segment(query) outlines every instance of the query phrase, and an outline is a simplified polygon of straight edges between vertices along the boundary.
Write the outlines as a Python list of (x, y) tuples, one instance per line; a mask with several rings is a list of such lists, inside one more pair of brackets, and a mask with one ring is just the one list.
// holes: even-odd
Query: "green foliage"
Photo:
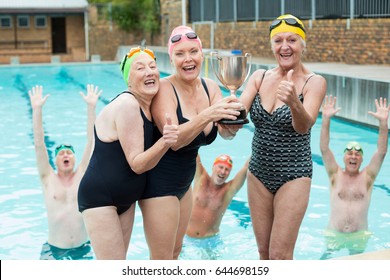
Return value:
[(114, 2), (111, 0), (88, 0), (86, 1), (90, 4), (98, 4), (107, 3)]
[(112, 3), (110, 8), (107, 4), (106, 11), (106, 17), (113, 20), (121, 29), (127, 32), (134, 31), (139, 31), (153, 35), (159, 31), (160, 23), (160, 0), (93, 0), (89, 0), (88, 3), (99, 4), (105, 4)]

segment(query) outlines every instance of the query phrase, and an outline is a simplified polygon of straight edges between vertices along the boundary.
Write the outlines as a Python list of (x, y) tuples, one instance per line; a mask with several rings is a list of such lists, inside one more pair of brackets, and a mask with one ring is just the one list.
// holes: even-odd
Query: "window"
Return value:
[(18, 27), (23, 28), (28, 28), (30, 25), (29, 20), (29, 16), (18, 16), (17, 19)]
[(35, 16), (35, 27), (38, 28), (46, 28), (46, 16)]
[(11, 16), (0, 16), (0, 28), (10, 28), (12, 27), (12, 23)]

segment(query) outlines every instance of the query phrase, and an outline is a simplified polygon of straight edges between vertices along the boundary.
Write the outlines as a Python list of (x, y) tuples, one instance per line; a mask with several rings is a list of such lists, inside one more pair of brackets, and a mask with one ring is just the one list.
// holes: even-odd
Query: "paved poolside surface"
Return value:
[(390, 249), (383, 249), (385, 250), (381, 250), (373, 252), (368, 252), (360, 254), (342, 257), (336, 258), (331, 259), (334, 260), (390, 260)]
[[(304, 65), (308, 67), (312, 71), (318, 73), (331, 74), (341, 76), (360, 78), (381, 81), (390, 83), (390, 65), (353, 65), (341, 63), (327, 62), (304, 62)], [(275, 65), (276, 63), (275, 59), (257, 57), (253, 57), (252, 62)]]

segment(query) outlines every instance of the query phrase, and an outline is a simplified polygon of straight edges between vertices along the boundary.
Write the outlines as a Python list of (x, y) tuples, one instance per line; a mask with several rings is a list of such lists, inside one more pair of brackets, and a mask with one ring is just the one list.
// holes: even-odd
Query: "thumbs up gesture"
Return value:
[(278, 99), (284, 103), (290, 106), (296, 101), (298, 100), (298, 96), (297, 95), (295, 86), (293, 81), (292, 78), (294, 71), (292, 68), (287, 74), (287, 80), (282, 80), (279, 85), (276, 92), (277, 96)]
[(178, 125), (172, 124), (172, 121), (169, 115), (167, 114), (165, 115), (166, 123), (163, 128), (163, 136), (162, 136), (164, 140), (166, 145), (171, 146), (175, 144), (176, 144), (179, 134), (179, 132)]

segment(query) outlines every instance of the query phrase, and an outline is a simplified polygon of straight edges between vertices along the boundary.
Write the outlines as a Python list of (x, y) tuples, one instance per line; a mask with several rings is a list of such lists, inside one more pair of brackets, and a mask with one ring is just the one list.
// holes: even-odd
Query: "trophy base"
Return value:
[(224, 119), (222, 119), (218, 122), (225, 125), (240, 125), (249, 123), (249, 121), (246, 117), (246, 111), (245, 109), (241, 109), (240, 112), (240, 114), (236, 120)]
[(238, 125), (245, 124), (249, 123), (249, 120), (247, 119), (239, 119), (233, 120), (227, 119), (223, 119), (218, 122), (225, 125)]

